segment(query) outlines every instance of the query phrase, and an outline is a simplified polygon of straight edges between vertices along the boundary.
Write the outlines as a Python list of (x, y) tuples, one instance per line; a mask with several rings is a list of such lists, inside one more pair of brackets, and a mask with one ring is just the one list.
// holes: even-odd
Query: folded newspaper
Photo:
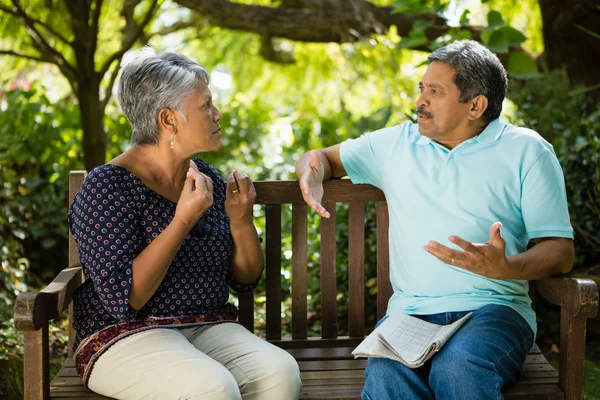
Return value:
[(416, 368), (421, 366), (438, 351), (449, 339), (468, 319), (472, 313), (468, 314), (451, 324), (447, 325), (438, 325), (424, 321), (406, 314), (396, 312), (392, 314), (356, 347), (352, 353), (356, 358), (363, 357), (388, 358), (398, 361), (410, 368)]

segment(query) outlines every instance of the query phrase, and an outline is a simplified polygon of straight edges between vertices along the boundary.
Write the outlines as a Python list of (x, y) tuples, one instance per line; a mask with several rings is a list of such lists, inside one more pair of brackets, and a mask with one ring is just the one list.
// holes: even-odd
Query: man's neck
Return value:
[(433, 139), (433, 140), (446, 148), (450, 150), (460, 145), (460, 144), (477, 136), (486, 128), (488, 124), (487, 122), (483, 122), (483, 123), (470, 127), (466, 130), (461, 132), (457, 132), (449, 137), (438, 139)]

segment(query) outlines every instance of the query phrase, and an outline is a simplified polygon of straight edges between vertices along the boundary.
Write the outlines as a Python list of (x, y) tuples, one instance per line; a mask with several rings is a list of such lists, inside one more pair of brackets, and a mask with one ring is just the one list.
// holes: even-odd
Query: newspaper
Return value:
[(436, 325), (402, 313), (393, 313), (356, 347), (352, 353), (356, 358), (363, 357), (389, 358), (400, 362), (410, 368), (416, 368), (421, 366), (438, 351), (449, 339), (468, 319), (472, 313), (468, 314), (451, 324), (447, 325)]

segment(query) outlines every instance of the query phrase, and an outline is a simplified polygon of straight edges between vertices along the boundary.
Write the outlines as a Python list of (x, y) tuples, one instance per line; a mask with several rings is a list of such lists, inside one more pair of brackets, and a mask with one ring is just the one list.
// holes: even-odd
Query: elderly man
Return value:
[[(535, 132), (503, 122), (499, 118), (507, 87), (506, 71), (496, 56), (475, 41), (458, 41), (433, 52), (429, 57), (430, 63), (419, 85), (421, 94), (416, 100), (418, 123), (410, 122), (373, 132), (328, 148), (310, 151), (297, 161), (296, 172), (305, 201), (323, 217), (330, 217), (320, 203), (323, 195), (323, 180), (348, 175), (354, 183), (372, 184), (384, 191), (388, 203), (390, 219), (390, 279), (394, 291), (388, 305), (388, 313), (400, 311), (436, 324), (450, 324), (473, 310), (472, 316), (432, 359), (420, 368), (411, 369), (391, 359), (371, 358), (368, 362), (362, 399), (502, 399), (501, 388), (515, 382), (535, 338), (536, 322), (528, 292), (528, 281), (568, 272), (572, 267), (574, 256), (563, 174), (551, 145)], [(530, 240), (535, 245), (527, 250)]]

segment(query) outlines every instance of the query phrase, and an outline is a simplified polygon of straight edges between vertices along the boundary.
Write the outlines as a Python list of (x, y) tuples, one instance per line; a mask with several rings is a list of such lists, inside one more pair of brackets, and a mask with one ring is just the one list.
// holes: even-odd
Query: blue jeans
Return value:
[[(502, 399), (501, 389), (514, 383), (520, 375), (524, 361), (534, 342), (533, 333), (526, 321), (515, 311), (507, 306), (487, 305), (474, 311), (472, 316), (428, 362), (419, 368), (411, 369), (396, 361), (385, 358), (369, 358), (365, 373), (366, 382), (360, 397), (364, 400), (434, 399), (475, 400)], [(451, 312), (429, 315), (414, 315), (422, 320), (441, 325), (447, 325), (466, 315), (468, 311), (463, 312)]]

